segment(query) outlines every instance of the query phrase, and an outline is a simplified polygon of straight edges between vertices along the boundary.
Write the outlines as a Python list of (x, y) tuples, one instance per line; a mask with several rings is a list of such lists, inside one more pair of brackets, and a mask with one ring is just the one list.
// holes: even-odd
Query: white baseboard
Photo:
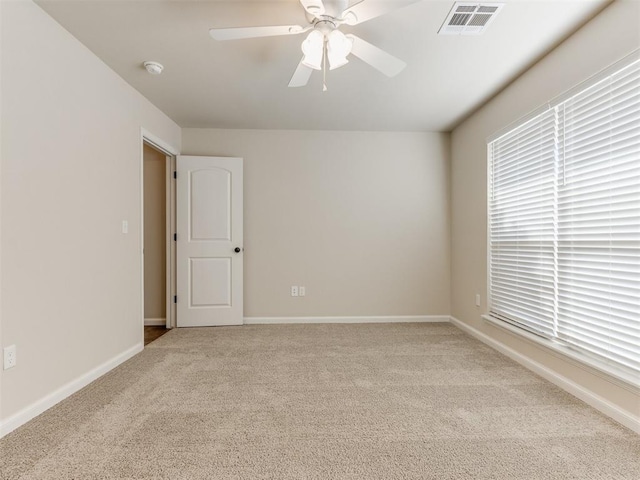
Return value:
[(102, 364), (35, 402), (0, 423), (0, 438), (1, 438), (71, 395), (143, 350), (143, 343), (140, 343)]
[(450, 316), (451, 323), (457, 327), (520, 364), (578, 398), (599, 411), (640, 435), (640, 418), (633, 415), (591, 391), (583, 386), (528, 357), (459, 320)]
[(421, 316), (362, 316), (326, 317), (244, 317), (244, 324), (319, 324), (372, 323), (432, 323), (449, 322), (450, 317), (447, 315), (423, 315)]
[(144, 326), (166, 326), (166, 318), (145, 318), (144, 321)]

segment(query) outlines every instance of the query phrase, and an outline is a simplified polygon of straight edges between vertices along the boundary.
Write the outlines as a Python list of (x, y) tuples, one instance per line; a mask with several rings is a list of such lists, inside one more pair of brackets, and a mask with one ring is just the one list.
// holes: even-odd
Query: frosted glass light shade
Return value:
[(330, 66), (330, 70), (333, 70), (349, 63), (346, 57), (350, 54), (353, 45), (352, 40), (348, 39), (343, 33), (338, 30), (334, 30), (328, 35), (327, 48), (327, 54)]
[(324, 50), (324, 35), (320, 32), (314, 29), (302, 43), (302, 49), (304, 56), (302, 64), (310, 68), (317, 70), (321, 70)]

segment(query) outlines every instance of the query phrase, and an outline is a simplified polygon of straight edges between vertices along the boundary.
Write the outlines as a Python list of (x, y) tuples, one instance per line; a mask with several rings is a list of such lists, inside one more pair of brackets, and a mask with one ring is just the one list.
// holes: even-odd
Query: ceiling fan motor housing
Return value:
[(324, 18), (315, 22), (314, 29), (319, 31), (326, 37), (334, 30), (338, 27), (331, 19), (324, 19)]

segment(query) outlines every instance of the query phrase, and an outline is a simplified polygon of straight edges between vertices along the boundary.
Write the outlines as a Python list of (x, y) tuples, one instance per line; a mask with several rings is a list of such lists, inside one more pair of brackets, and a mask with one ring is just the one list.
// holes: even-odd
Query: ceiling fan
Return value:
[(288, 87), (302, 87), (308, 83), (313, 70), (323, 70), (326, 76), (327, 61), (331, 70), (347, 65), (349, 54), (354, 55), (389, 77), (395, 76), (406, 67), (406, 63), (351, 33), (346, 35), (339, 30), (342, 25), (354, 26), (420, 0), (362, 0), (355, 2), (348, 0), (299, 0), (305, 11), (309, 24), (305, 26), (297, 25), (244, 27), (240, 28), (210, 28), (210, 36), (219, 41), (309, 33), (301, 45), (303, 56), (289, 83)]

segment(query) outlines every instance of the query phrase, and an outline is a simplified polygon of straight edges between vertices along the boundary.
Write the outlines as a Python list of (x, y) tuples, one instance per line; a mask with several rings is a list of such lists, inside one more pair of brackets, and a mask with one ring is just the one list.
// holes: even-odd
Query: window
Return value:
[(527, 330), (552, 342), (559, 348), (571, 350), (613, 370), (631, 373), (631, 378), (640, 379), (640, 232), (640, 61), (637, 56), (632, 61), (556, 103), (489, 143), (489, 198), (490, 316)]

